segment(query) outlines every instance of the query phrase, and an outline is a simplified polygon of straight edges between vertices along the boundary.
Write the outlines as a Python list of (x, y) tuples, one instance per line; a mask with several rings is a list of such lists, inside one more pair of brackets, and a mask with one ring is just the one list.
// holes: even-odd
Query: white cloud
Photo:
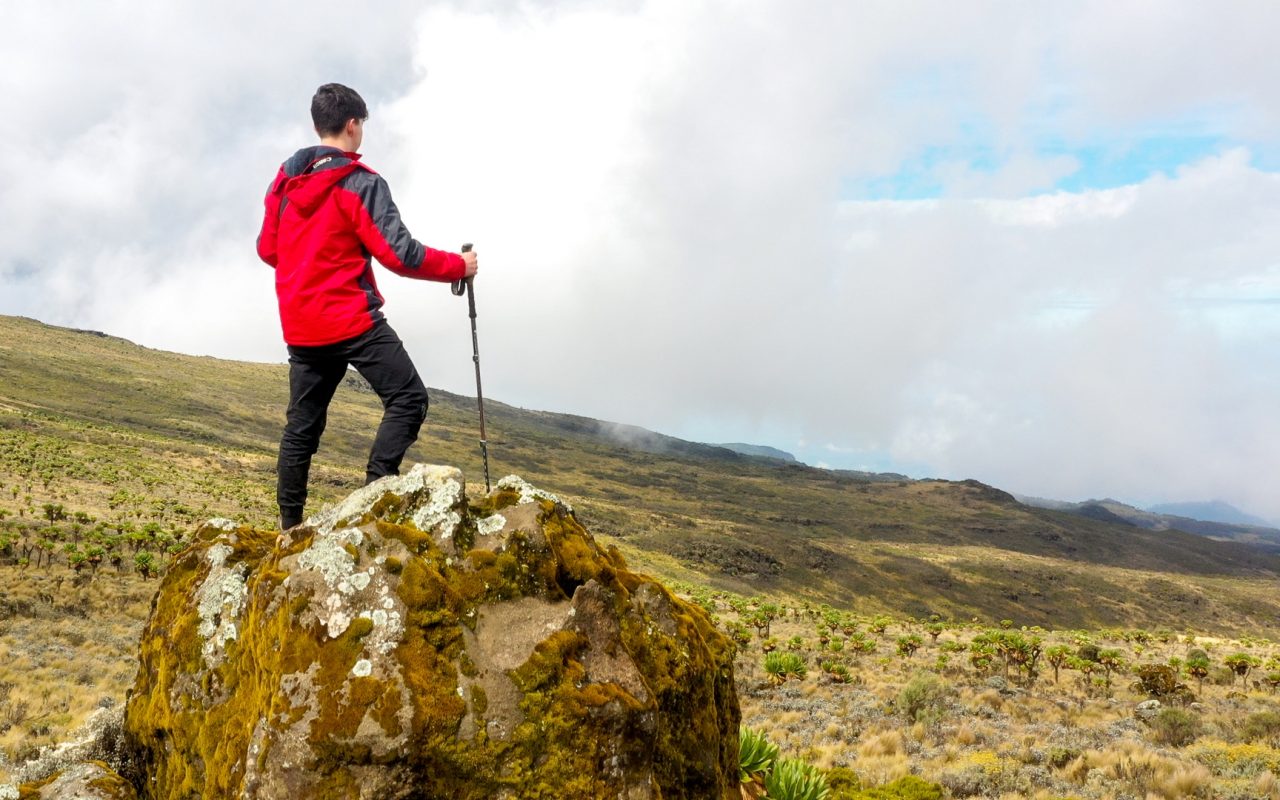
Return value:
[[(377, 14), (352, 15), (341, 3), (317, 2), (300, 14), (296, 7), (240, 1), (200, 6), (152, 2), (52, 3), (14, 7), (0, 33), (0, 91), (21, 123), (0, 155), (7, 190), (0, 197), (0, 312), (29, 314), (51, 322), (93, 327), (123, 324), (112, 332), (162, 347), (204, 336), (206, 350), (264, 357), (280, 354), (278, 322), (254, 316), (244, 294), (261, 290), (225, 280), (202, 298), (213, 309), (238, 309), (241, 333), (255, 332), (261, 343), (249, 349), (222, 346), (223, 324), (193, 330), (188, 303), (157, 303), (156, 285), (200, 282), (206, 269), (233, 271), (255, 261), (253, 248), (265, 185), (291, 145), (308, 138), (308, 104), (315, 86), (332, 79), (371, 83), (370, 101), (397, 91), (389, 76), (399, 70), (403, 86), (412, 80), (411, 47), (401, 32), (414, 17), (407, 3), (381, 3)], [(175, 330), (187, 330), (189, 339), (170, 338)], [(216, 251), (223, 261), (212, 266), (207, 256)]]
[[(1191, 299), (1275, 285), (1280, 186), (1242, 147), (1118, 190), (1029, 196), (1075, 168), (1072, 156), (1035, 153), (1046, 132), (1070, 142), (1144, 135), (1173, 122), (1274, 149), (1275, 80), (1270, 38), (1280, 6), (1240, 3), (1155, 12), (1146, 4), (856, 4), (639, 0), (614, 3), (399, 3), (353, 17), (342, 7), (233, 3), (207, 8), (155, 3), (22, 6), (0, 32), (0, 92), (22, 111), (23, 137), (0, 154), (8, 184), (0, 199), (0, 311), (115, 332), (153, 346), (239, 357), (282, 358), (268, 271), (253, 256), (262, 191), (279, 161), (308, 140), (307, 103), (315, 85), (334, 79), (355, 85), (372, 104), (365, 158), (388, 177), (412, 231), (437, 248), (475, 240), (483, 258), (477, 298), (486, 390), (495, 398), (716, 439), (827, 442), (870, 463), (877, 452), (950, 478), (972, 476), (1024, 492), (1071, 497), (1102, 493), (1151, 500), (1220, 496), (1280, 518), (1270, 487), (1280, 443), (1272, 418), (1280, 388), (1264, 367), (1277, 357), (1270, 307), (1195, 304)], [(473, 379), (464, 300), (383, 273), (389, 314), (432, 384), (469, 392)], [(841, 202), (846, 184), (890, 175), (931, 147), (960, 151), (977, 136), (1004, 159), (994, 171), (955, 161), (934, 169), (947, 195), (921, 202)]]

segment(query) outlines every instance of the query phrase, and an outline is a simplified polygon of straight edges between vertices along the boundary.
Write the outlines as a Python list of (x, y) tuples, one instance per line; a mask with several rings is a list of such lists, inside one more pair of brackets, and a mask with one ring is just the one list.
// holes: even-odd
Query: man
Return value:
[(412, 278), (449, 282), (477, 274), (476, 253), (458, 254), (431, 249), (414, 240), (403, 224), (384, 179), (358, 160), (367, 108), (361, 97), (351, 88), (333, 83), (320, 86), (312, 100), (311, 114), (321, 144), (303, 148), (283, 163), (266, 196), (264, 220), (257, 244), (258, 255), (276, 271), (275, 281), (281, 321), (290, 362), (290, 400), (278, 457), (277, 497), (282, 531), (302, 523), (310, 463), (325, 428), (328, 404), (351, 364), (369, 382), (385, 409), (366, 467), (366, 483), (397, 472), (405, 452), (416, 439), (427, 412), (428, 393), (398, 336), (385, 319), (371, 264), (372, 257), (394, 273)]

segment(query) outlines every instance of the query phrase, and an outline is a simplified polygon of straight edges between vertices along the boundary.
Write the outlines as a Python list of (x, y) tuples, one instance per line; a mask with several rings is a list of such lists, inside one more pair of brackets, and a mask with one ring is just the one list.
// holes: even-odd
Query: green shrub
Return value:
[(769, 800), (826, 800), (830, 792), (823, 773), (815, 767), (797, 759), (785, 759), (777, 762), (772, 770), (765, 778), (764, 784)]
[(1158, 664), (1149, 664), (1137, 667), (1134, 671), (1139, 679), (1140, 688), (1150, 696), (1159, 699), (1172, 699), (1184, 702), (1189, 701), (1193, 696), (1189, 688), (1178, 680), (1178, 673), (1172, 666)]
[(737, 645), (744, 647), (750, 644), (752, 640), (752, 634), (748, 628), (740, 623), (730, 621), (726, 626), (726, 630), (731, 640)]
[(835, 796), (829, 800), (944, 800), (944, 791), (941, 785), (928, 782), (914, 775), (909, 775), (882, 786)]
[(1112, 673), (1122, 671), (1126, 668), (1126, 662), (1123, 653), (1117, 649), (1103, 649), (1098, 652), (1097, 662), (1103, 668), (1107, 687), (1109, 688), (1111, 679)]
[(1218, 686), (1234, 686), (1236, 679), (1236, 674), (1232, 669), (1224, 665), (1219, 665), (1211, 669), (1208, 678), (1211, 683)]
[(1204, 727), (1198, 715), (1181, 709), (1167, 707), (1162, 709), (1151, 721), (1152, 738), (1158, 743), (1176, 747), (1182, 747), (1191, 743), (1199, 736)]
[(1267, 673), (1263, 680), (1271, 689), (1274, 694), (1280, 686), (1280, 670), (1276, 670)]
[(1262, 741), (1271, 742), (1273, 746), (1280, 745), (1280, 711), (1262, 711), (1250, 715), (1242, 725), (1240, 733), (1242, 738), (1246, 741)]
[(803, 679), (807, 674), (807, 670), (803, 657), (796, 653), (788, 651), (773, 651), (765, 654), (764, 669), (771, 682), (780, 684), (791, 678)]
[(779, 748), (767, 740), (763, 734), (744, 726), (740, 730), (739, 748), (740, 754), (740, 780), (745, 783), (752, 780), (753, 776), (766, 774), (771, 771), (779, 756)]
[(910, 658), (919, 648), (922, 644), (922, 639), (919, 635), (913, 634), (898, 637), (896, 643), (897, 653), (905, 658)]
[(833, 767), (825, 772), (827, 784), (832, 793), (828, 800), (840, 800), (849, 793), (855, 792), (861, 788), (861, 781), (854, 771), (846, 767)]
[(1224, 665), (1228, 667), (1235, 675), (1240, 677), (1242, 686), (1244, 686), (1248, 675), (1254, 668), (1261, 666), (1262, 660), (1250, 654), (1242, 652), (1238, 652), (1224, 659)]
[(1071, 650), (1069, 646), (1065, 645), (1054, 645), (1046, 649), (1044, 653), (1046, 659), (1052, 667), (1054, 671), (1054, 682), (1058, 683), (1060, 669), (1067, 663), (1071, 655)]
[(156, 560), (153, 554), (148, 551), (144, 550), (137, 553), (134, 558), (134, 566), (144, 579), (149, 578), (157, 573), (158, 568)]
[(969, 659), (970, 663), (977, 672), (984, 673), (991, 667), (995, 657), (995, 651), (991, 646), (975, 640), (969, 646)]
[(1209, 675), (1212, 669), (1212, 665), (1204, 651), (1196, 649), (1190, 652), (1184, 664), (1184, 668), (1189, 675), (1197, 679), (1199, 690), (1203, 692), (1203, 682)]
[(1052, 767), (1056, 769), (1062, 769), (1081, 755), (1080, 751), (1076, 749), (1067, 747), (1053, 747), (1048, 752), (1046, 756), (1046, 762)]
[(943, 716), (946, 700), (951, 691), (946, 683), (936, 675), (929, 673), (921, 673), (916, 675), (903, 686), (896, 699), (896, 706), (911, 722), (935, 722)]
[(1194, 744), (1185, 751), (1185, 756), (1206, 766), (1214, 773), (1215, 777), (1226, 778), (1243, 778), (1254, 779), (1266, 772), (1280, 774), (1280, 752), (1264, 744), (1252, 743), (1228, 744), (1210, 739), (1205, 742)]
[(853, 681), (853, 676), (846, 665), (839, 662), (829, 660), (823, 662), (820, 666), (823, 672), (834, 682), (847, 684)]

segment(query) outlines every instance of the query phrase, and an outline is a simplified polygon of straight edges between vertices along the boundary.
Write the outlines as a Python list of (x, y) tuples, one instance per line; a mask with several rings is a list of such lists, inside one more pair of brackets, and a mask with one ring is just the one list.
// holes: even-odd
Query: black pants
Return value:
[(288, 347), (290, 368), (290, 397), (286, 424), (279, 448), (277, 496), (283, 527), (290, 527), (301, 522), (307, 495), (307, 484), (310, 464), (326, 425), (328, 405), (351, 364), (368, 381), (383, 403), (384, 414), (373, 444), (366, 470), (366, 483), (387, 475), (397, 474), (404, 454), (416, 439), (427, 412), (428, 393), (400, 339), (384, 319), (362, 335), (335, 344), (315, 347)]

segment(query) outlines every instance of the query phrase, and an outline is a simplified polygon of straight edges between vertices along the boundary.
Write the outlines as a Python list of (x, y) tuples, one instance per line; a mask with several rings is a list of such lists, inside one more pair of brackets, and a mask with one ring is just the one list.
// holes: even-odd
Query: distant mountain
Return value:
[[(1280, 555), (1280, 530), (1255, 517), (1251, 517), (1224, 503), (1201, 503), (1169, 504), (1144, 510), (1110, 498), (1088, 500), (1081, 502), (1068, 502), (1028, 496), (1018, 496), (1019, 502), (1030, 506), (1061, 511), (1096, 520), (1124, 524), (1152, 531), (1181, 531), (1220, 541), (1231, 541), (1249, 545), (1268, 553)], [(1235, 518), (1257, 520), (1252, 523), (1227, 522), (1169, 512), (1160, 509), (1192, 509), (1219, 505), (1235, 513)]]
[(1218, 500), (1204, 502), (1190, 502), (1159, 504), (1148, 508), (1151, 513), (1188, 518), (1200, 521), (1252, 526), (1275, 527), (1273, 523), (1258, 517), (1248, 514), (1225, 502)]
[(725, 448), (747, 456), (771, 458), (789, 462), (797, 462), (795, 456), (788, 452), (768, 446), (742, 443), (721, 443), (713, 446)]

